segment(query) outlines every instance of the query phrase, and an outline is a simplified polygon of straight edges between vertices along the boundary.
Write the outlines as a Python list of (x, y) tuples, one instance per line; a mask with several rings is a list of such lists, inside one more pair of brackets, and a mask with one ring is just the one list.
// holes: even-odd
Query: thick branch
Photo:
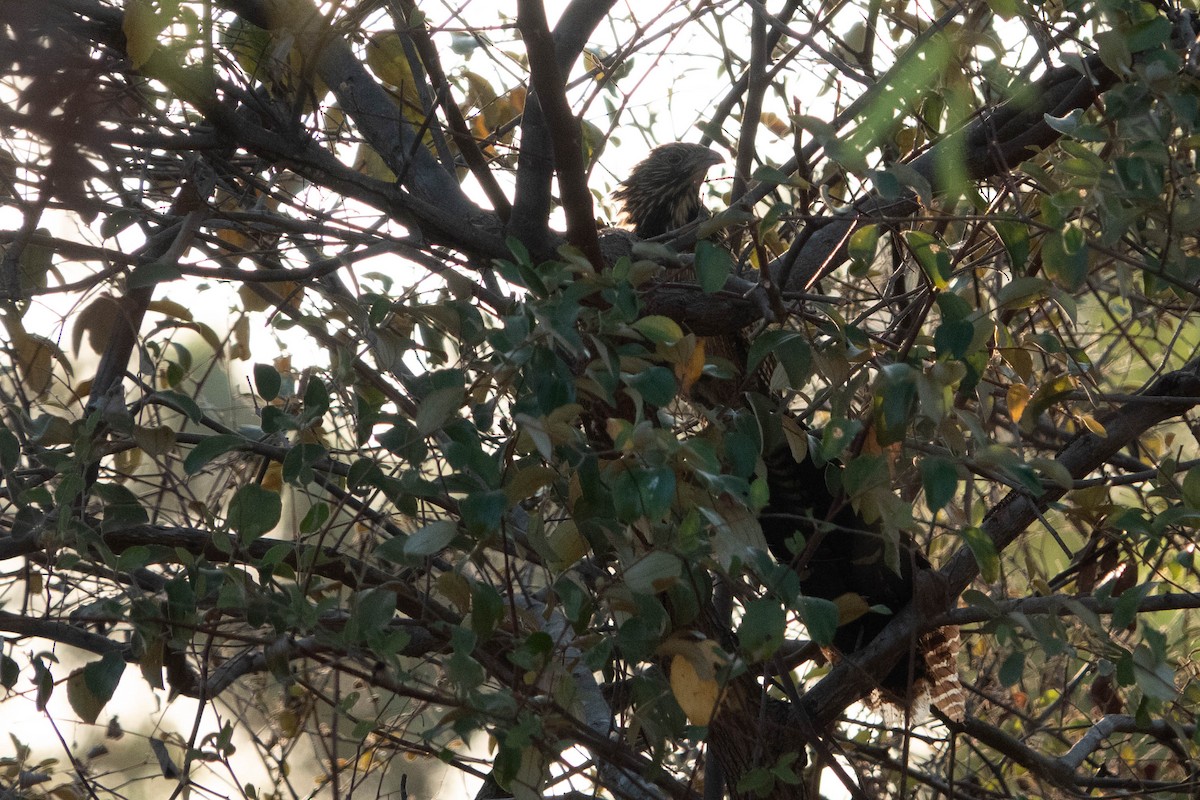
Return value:
[(602, 266), (590, 193), (587, 187), (580, 123), (573, 113), (565, 96), (565, 78), (558, 65), (553, 38), (549, 30), (541, 0), (518, 0), (518, 24), (523, 36), (530, 62), (530, 80), (549, 128), (560, 192), (567, 221), (567, 240), (583, 251), (596, 267)]
[(391, 97), (367, 71), (345, 40), (332, 29), (322, 14), (307, 0), (270, 3), (263, 0), (229, 0), (225, 6), (254, 24), (272, 31), (291, 33), (301, 54), (315, 63), (317, 72), (335, 94), (342, 109), (353, 120), (363, 136), (415, 197), (458, 219), (481, 223), (490, 215), (468, 199), (452, 174), (446, 171), (423, 145), (420, 138)]
[[(1059, 454), (1057, 461), (1076, 479), (1081, 479), (1103, 464), (1111, 455), (1129, 444), (1154, 425), (1181, 414), (1196, 405), (1200, 396), (1200, 359), (1193, 359), (1181, 370), (1165, 375), (1144, 391), (1146, 395), (1178, 399), (1178, 403), (1129, 403), (1103, 420), (1107, 435), (1103, 437), (1087, 432), (1078, 436)], [(818, 729), (832, 722), (848, 705), (864, 695), (907, 652), (915, 635), (925, 628), (925, 622), (915, 604), (910, 604), (868, 645), (840, 663), (804, 696), (803, 708), (792, 712), (812, 720)], [(1021, 535), (1049, 505), (1059, 499), (1066, 491), (1051, 483), (1039, 497), (1033, 498), (1023, 491), (1014, 490), (988, 514), (981, 526), (999, 552)], [(978, 564), (969, 549), (964, 545), (941, 572), (948, 586), (950, 599), (957, 598), (978, 573)]]
[[(538, 94), (534, 92), (528, 99), (522, 121), (519, 163), (509, 232), (521, 240), (537, 258), (552, 255), (558, 241), (548, 228), (555, 161), (555, 150)], [(573, 0), (561, 17), (554, 31), (554, 60), (560, 76), (567, 75), (581, 52), (590, 34), (614, 6), (617, 0)]]

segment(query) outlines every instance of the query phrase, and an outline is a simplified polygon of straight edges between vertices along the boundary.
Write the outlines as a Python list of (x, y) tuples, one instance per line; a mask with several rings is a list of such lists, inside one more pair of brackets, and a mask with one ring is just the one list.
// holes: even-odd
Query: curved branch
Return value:
[(319, 10), (309, 0), (290, 0), (273, 4), (264, 0), (226, 0), (225, 6), (254, 24), (271, 31), (285, 31), (293, 36), (300, 51), (315, 64), (317, 72), (334, 93), (342, 109), (354, 122), (363, 136), (415, 197), (451, 216), (481, 223), (490, 215), (469, 199), (455, 179), (423, 145), (417, 131), (404, 117), (401, 110), (379, 83), (369, 74), (344, 39), (333, 30)]
[[(396, 592), (397, 609), (411, 618), (459, 624), (461, 620), (456, 614), (426, 596), (413, 586), (410, 578), (381, 570), (334, 547), (320, 547), (266, 537), (262, 537), (232, 553), (217, 544), (211, 532), (190, 527), (144, 524), (98, 533), (103, 545), (117, 555), (133, 547), (164, 548), (168, 551), (178, 550), (206, 558), (215, 563), (228, 563), (236, 560), (263, 559), (273, 547), (282, 546), (287, 552), (282, 561), (297, 570), (309, 570), (327, 579), (340, 582), (352, 589), (385, 587)], [(0, 560), (19, 557), (42, 550), (45, 546), (40, 536), (36, 535), (0, 537)]]
[[(1051, 595), (1030, 597), (998, 602), (992, 607), (973, 606), (953, 609), (932, 621), (931, 626), (962, 625), (987, 621), (1011, 614), (1068, 616), (1084, 611), (1096, 614), (1114, 614), (1120, 602), (1118, 596), (1103, 599), (1092, 596), (1081, 596)], [(1170, 593), (1140, 598), (1135, 609), (1135, 613), (1152, 613), (1162, 611), (1200, 608), (1200, 594), (1190, 593)]]
[[(1062, 135), (1047, 122), (1047, 116), (1056, 117), (1090, 106), (1102, 92), (1116, 83), (1116, 76), (1094, 56), (1084, 60), (1089, 74), (1081, 74), (1072, 67), (1060, 67), (1045, 74), (1024, 95), (984, 112), (962, 130), (946, 137), (907, 164), (914, 173), (928, 182), (935, 193), (954, 189), (958, 178), (965, 175), (974, 181), (1003, 174), (1030, 155), (1032, 150), (1048, 147)], [(813, 227), (801, 247), (770, 264), (771, 279), (785, 292), (808, 291), (815, 282), (845, 262), (848, 239), (855, 229), (874, 220), (908, 217), (920, 209), (918, 197), (912, 192), (891, 201), (870, 193), (842, 214)], [(689, 329), (710, 334), (734, 332), (759, 319), (770, 319), (751, 303), (729, 305), (727, 299), (706, 295), (696, 288), (689, 298), (673, 300), (670, 305), (680, 313), (672, 318)], [(770, 189), (759, 186), (747, 193), (747, 201), (759, 200)], [(729, 320), (716, 331), (708, 327), (709, 323), (727, 314)], [(743, 276), (753, 281), (753, 272)]]
[[(942, 615), (978, 573), (978, 563), (968, 547), (963, 546), (938, 575), (947, 590), (945, 604), (941, 609), (918, 608), (918, 603), (911, 603), (898, 614), (870, 644), (838, 664), (804, 696), (802, 707), (790, 712), (799, 722), (807, 718), (819, 729), (833, 721), (848, 705), (864, 695), (907, 651), (918, 632), (924, 630), (930, 617)], [(1200, 358), (1193, 358), (1183, 369), (1163, 376), (1144, 391), (1145, 395), (1173, 399), (1177, 402), (1126, 404), (1102, 421), (1107, 435), (1103, 437), (1087, 432), (1080, 434), (1060, 452), (1056, 460), (1075, 479), (1083, 478), (1154, 425), (1181, 414), (1200, 403)], [(981, 526), (999, 552), (1014, 541), (1039, 517), (1040, 513), (1066, 493), (1062, 487), (1050, 484), (1038, 498), (1030, 497), (1025, 491), (1013, 490), (985, 518)]]
[(518, 24), (525, 42), (530, 64), (530, 80), (546, 122), (552, 146), (560, 193), (567, 221), (567, 240), (581, 250), (595, 266), (600, 267), (603, 263), (597, 240), (594, 214), (584, 166), (581, 128), (566, 99), (564, 74), (559, 65), (554, 40), (549, 30), (541, 0), (518, 0)]
[[(555, 150), (539, 97), (535, 90), (527, 99), (521, 126), (521, 140), (512, 216), (508, 232), (522, 241), (535, 257), (552, 255), (559, 242), (548, 226), (552, 195), (552, 181), (555, 164)], [(590, 34), (616, 4), (616, 0), (574, 0), (564, 12), (554, 30), (554, 62), (561, 77), (567, 75), (582, 51)]]
[(1164, 740), (1176, 739), (1181, 735), (1194, 735), (1195, 725), (1172, 725), (1162, 721), (1140, 724), (1134, 717), (1126, 715), (1107, 715), (1099, 720), (1062, 756), (1050, 757), (1014, 738), (997, 728), (971, 717), (953, 727), (992, 748), (1002, 755), (1020, 764), (1040, 778), (1070, 792), (1089, 785), (1077, 772), (1086, 759), (1102, 747), (1106, 739), (1116, 733), (1140, 733)]

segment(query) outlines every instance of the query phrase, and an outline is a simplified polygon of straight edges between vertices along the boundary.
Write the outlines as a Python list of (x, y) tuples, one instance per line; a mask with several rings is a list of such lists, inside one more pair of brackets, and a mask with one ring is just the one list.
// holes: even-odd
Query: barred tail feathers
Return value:
[(948, 626), (924, 634), (920, 641), (920, 649), (925, 659), (931, 704), (951, 721), (962, 722), (965, 716), (965, 694), (958, 672), (958, 655), (961, 644), (958, 626)]

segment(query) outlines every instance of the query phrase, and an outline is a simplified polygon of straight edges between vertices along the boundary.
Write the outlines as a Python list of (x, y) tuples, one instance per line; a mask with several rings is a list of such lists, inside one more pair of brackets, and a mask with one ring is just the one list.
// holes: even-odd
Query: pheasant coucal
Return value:
[[(895, 612), (913, 600), (915, 570), (929, 569), (929, 561), (907, 535), (899, 544), (899, 573), (887, 566), (886, 537), (878, 526), (867, 525), (845, 500), (827, 487), (825, 468), (809, 458), (797, 462), (778, 429), (764, 432), (764, 461), (771, 500), (759, 517), (764, 536), (775, 558), (796, 567), (804, 595), (834, 600), (846, 594), (859, 594), (869, 606), (883, 606)], [(639, 238), (653, 238), (708, 216), (699, 192), (709, 169), (724, 160), (717, 152), (698, 144), (670, 143), (657, 147), (635, 167), (613, 196), (621, 203), (625, 221)], [(947, 627), (926, 634), (917, 642), (920, 653), (911, 676), (905, 658), (881, 681), (880, 696), (901, 707), (909, 697), (915, 706), (930, 702), (951, 719), (962, 720), (965, 702), (957, 671), (958, 629)], [(879, 634), (891, 616), (871, 611), (838, 628), (833, 645), (843, 654), (851, 654)], [(794, 553), (790, 547), (799, 532), (806, 543), (802, 553)], [(740, 340), (727, 349), (746, 353), (746, 343)]]
[(626, 222), (640, 239), (653, 238), (709, 215), (701, 201), (699, 192), (709, 168), (724, 161), (721, 155), (703, 145), (675, 142), (659, 146), (634, 167), (630, 175), (612, 195), (621, 203)]

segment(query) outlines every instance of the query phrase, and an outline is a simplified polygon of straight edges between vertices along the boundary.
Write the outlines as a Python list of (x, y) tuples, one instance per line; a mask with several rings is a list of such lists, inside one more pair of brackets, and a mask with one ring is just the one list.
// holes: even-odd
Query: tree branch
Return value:
[[(541, 103), (540, 94), (535, 86), (527, 101), (522, 121), (519, 160), (512, 215), (509, 227), (510, 234), (521, 240), (536, 258), (552, 256), (559, 242), (548, 226), (552, 195), (551, 187), (557, 152)], [(615, 5), (616, 0), (574, 0), (564, 12), (554, 31), (554, 63), (561, 78), (569, 73), (591, 33)], [(564, 191), (562, 174), (560, 174), (560, 191)], [(531, 73), (537, 75), (537, 70), (531, 65)], [(561, 96), (561, 104), (566, 105), (565, 96)], [(586, 207), (591, 210), (590, 195)], [(594, 228), (594, 219), (588, 223)], [(574, 119), (568, 109), (567, 116)], [(561, 87), (556, 93), (562, 95)]]
[[(1181, 370), (1165, 375), (1144, 391), (1146, 395), (1178, 399), (1177, 403), (1130, 403), (1102, 420), (1107, 434), (1104, 438), (1088, 432), (1082, 433), (1062, 450), (1056, 460), (1076, 479), (1083, 478), (1154, 425), (1181, 414), (1196, 405), (1200, 390), (1200, 358), (1194, 358)], [(924, 630), (926, 616), (911, 602), (866, 647), (840, 662), (820, 681), (805, 694), (802, 708), (790, 713), (806, 716), (819, 729), (831, 723), (848, 705), (864, 695), (906, 653), (918, 631)], [(1039, 497), (1033, 499), (1024, 491), (1013, 490), (985, 518), (981, 526), (999, 552), (1021, 535), (1049, 505), (1066, 493), (1063, 488), (1051, 483)], [(963, 591), (978, 573), (978, 565), (970, 549), (963, 546), (941, 571), (951, 602)]]
[(581, 128), (567, 101), (565, 94), (565, 79), (559, 67), (553, 38), (549, 30), (541, 0), (518, 0), (518, 25), (522, 33), (530, 63), (530, 80), (549, 130), (560, 192), (567, 221), (567, 240), (582, 251), (597, 268), (604, 266), (596, 235), (595, 219), (584, 167)]
[(446, 171), (425, 147), (392, 98), (366, 70), (344, 39), (333, 30), (318, 9), (309, 0), (289, 0), (279, 3), (269, 3), (264, 0), (226, 0), (225, 6), (254, 24), (272, 31), (285, 31), (294, 37), (296, 46), (334, 93), (342, 109), (354, 122), (366, 140), (415, 197), (453, 218), (498, 230), (498, 221), (486, 219), (491, 215), (469, 200), (452, 174)]

